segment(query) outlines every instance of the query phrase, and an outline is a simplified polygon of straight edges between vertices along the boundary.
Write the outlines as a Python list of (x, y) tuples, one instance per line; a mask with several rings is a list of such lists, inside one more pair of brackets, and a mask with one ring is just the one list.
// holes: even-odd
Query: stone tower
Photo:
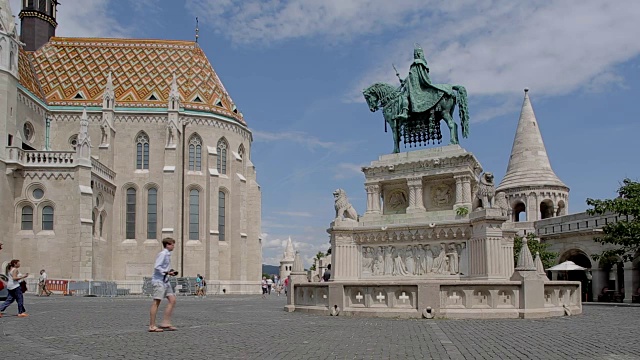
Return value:
[(21, 20), (21, 26), (20, 39), (25, 45), (25, 50), (30, 51), (35, 51), (48, 42), (50, 38), (55, 36), (55, 30), (57, 26), (56, 15), (59, 2), (56, 0), (22, 0), (22, 7), (19, 16)]
[(529, 97), (528, 89), (524, 89), (525, 95), (508, 165), (507, 171), (496, 191), (505, 193), (507, 201), (511, 208), (510, 221), (522, 223), (515, 227), (521, 230), (532, 230), (534, 221), (567, 214), (568, 208), (568, 197), (569, 189), (557, 176), (551, 167), (547, 153)]
[(291, 273), (293, 265), (295, 258), (295, 253), (293, 245), (290, 237), (289, 237), (283, 256), (282, 260), (280, 262), (280, 270), (279, 279), (285, 279)]

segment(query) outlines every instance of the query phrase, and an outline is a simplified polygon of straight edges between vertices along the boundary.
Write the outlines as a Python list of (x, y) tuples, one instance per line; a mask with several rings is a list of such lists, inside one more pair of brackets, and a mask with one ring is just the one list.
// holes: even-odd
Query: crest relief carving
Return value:
[(405, 214), (408, 206), (409, 197), (406, 190), (399, 188), (388, 191), (384, 199), (385, 214)]
[(432, 187), (431, 195), (432, 195), (431, 201), (433, 206), (438, 208), (442, 207), (446, 207), (452, 204), (453, 197), (453, 190), (449, 184), (439, 184)]

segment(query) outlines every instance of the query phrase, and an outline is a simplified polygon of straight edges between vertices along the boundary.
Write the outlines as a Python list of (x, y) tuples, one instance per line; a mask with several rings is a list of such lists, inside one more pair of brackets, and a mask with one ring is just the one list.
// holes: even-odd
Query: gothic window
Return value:
[(149, 169), (149, 138), (146, 133), (142, 132), (137, 136), (136, 143), (137, 154), (136, 159), (136, 169)]
[(136, 212), (136, 190), (133, 188), (128, 188), (126, 192), (126, 239), (135, 239)]
[(199, 240), (199, 191), (196, 189), (191, 189), (189, 196), (189, 240)]
[(46, 13), (46, 1), (42, 0), (39, 0), (39, 11), (45, 13)]
[(33, 207), (32, 207), (28, 205), (22, 208), (21, 221), (21, 230), (33, 230)]
[(245, 154), (245, 150), (243, 145), (241, 144), (238, 149), (238, 154), (240, 158), (244, 161)]
[(95, 235), (96, 233), (96, 215), (95, 211), (93, 212), (92, 213), (92, 234)]
[(53, 230), (54, 228), (54, 210), (52, 206), (45, 206), (42, 211), (42, 230)]
[(99, 233), (100, 237), (103, 237), (103, 230), (104, 228), (106, 215), (103, 213), (104, 214), (100, 214), (99, 221)]
[(227, 172), (227, 153), (228, 145), (225, 139), (223, 138), (219, 140), (217, 147), (217, 154), (218, 152), (217, 161), (217, 170), (219, 174), (226, 174)]
[(147, 205), (147, 239), (157, 239), (157, 188), (152, 188), (148, 190)]
[(13, 70), (13, 66), (14, 60), (13, 61), (14, 53), (13, 51), (10, 51), (9, 65), (9, 69), (12, 70)]
[(224, 242), (225, 238), (225, 224), (226, 226), (225, 220), (226, 216), (225, 212), (226, 208), (226, 195), (224, 191), (219, 191), (218, 222), (218, 226), (219, 240)]
[(189, 171), (201, 171), (202, 144), (202, 141), (200, 137), (194, 134), (189, 141)]

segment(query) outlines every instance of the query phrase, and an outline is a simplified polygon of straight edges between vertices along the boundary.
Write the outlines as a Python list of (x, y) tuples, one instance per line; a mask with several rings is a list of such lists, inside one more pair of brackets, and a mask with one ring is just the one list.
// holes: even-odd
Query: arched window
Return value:
[(244, 161), (245, 155), (245, 150), (243, 145), (241, 144), (238, 149), (238, 154), (240, 158)]
[(217, 151), (218, 155), (217, 160), (217, 169), (219, 174), (226, 174), (227, 172), (227, 151), (228, 145), (225, 139), (223, 138), (221, 139), (220, 139), (217, 145)]
[(42, 230), (53, 230), (54, 228), (54, 210), (52, 206), (45, 206), (42, 211)]
[(526, 207), (524, 203), (520, 202), (513, 207), (513, 221), (516, 222), (526, 222), (527, 220)]
[(101, 213), (99, 217), (99, 236), (102, 237), (103, 237), (103, 233), (105, 222), (106, 215), (103, 213)]
[(142, 132), (138, 136), (136, 140), (136, 169), (149, 169), (149, 138), (146, 133)]
[(147, 239), (157, 239), (157, 189), (152, 188), (148, 190), (147, 205)]
[(202, 141), (199, 136), (195, 135), (190, 138), (189, 143), (189, 171), (201, 171), (201, 161), (202, 145)]
[(221, 191), (219, 191), (219, 202), (218, 211), (219, 215), (218, 218), (218, 226), (219, 240), (224, 241), (225, 239), (225, 224), (226, 226), (225, 220), (226, 216), (225, 212), (226, 208), (226, 196), (225, 192)]
[(22, 208), (21, 221), (21, 230), (33, 230), (33, 209), (32, 207), (27, 205)]
[(96, 231), (96, 215), (95, 211), (92, 211), (92, 235), (96, 235), (97, 234)]
[(189, 240), (199, 240), (199, 191), (195, 189), (191, 189), (189, 196)]
[(136, 190), (133, 188), (128, 188), (126, 192), (126, 239), (135, 239), (136, 212)]

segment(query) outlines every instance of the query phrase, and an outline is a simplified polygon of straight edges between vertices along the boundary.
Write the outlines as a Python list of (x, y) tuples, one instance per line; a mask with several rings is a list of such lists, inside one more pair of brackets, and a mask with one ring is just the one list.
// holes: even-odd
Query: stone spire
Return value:
[(288, 259), (294, 260), (295, 254), (294, 248), (292, 242), (291, 237), (289, 237), (287, 243), (283, 256), (283, 260), (290, 260)]
[(113, 110), (115, 105), (115, 99), (114, 88), (112, 78), (112, 74), (113, 73), (109, 72), (103, 95), (103, 109), (106, 109)]
[(301, 273), (305, 274), (304, 270), (304, 266), (299, 252), (296, 252), (295, 255), (295, 259), (293, 263), (293, 266), (292, 273), (297, 273), (295, 274)]
[(11, 35), (15, 35), (16, 26), (15, 23), (15, 17), (14, 17), (11, 9), (9, 0), (0, 0), (0, 31), (6, 32), (6, 33)]
[(510, 188), (526, 186), (555, 186), (568, 188), (556, 175), (551, 167), (534, 112), (528, 94), (528, 89), (525, 89), (525, 94), (517, 129), (513, 144), (506, 174), (497, 189), (498, 191)]
[(534, 261), (537, 273), (546, 277), (546, 273), (544, 269), (544, 268), (539, 252), (536, 252), (536, 256)]
[(526, 236), (522, 238), (522, 246), (519, 255), (517, 265), (515, 269), (517, 271), (536, 271), (536, 266), (534, 260), (527, 243), (527, 239)]
[(177, 79), (175, 73), (173, 75), (169, 95), (169, 110), (179, 110), (180, 102), (180, 95), (177, 84)]
[(76, 153), (77, 159), (80, 164), (87, 165), (91, 165), (90, 157), (91, 155), (91, 142), (90, 137), (88, 131), (88, 123), (89, 125), (88, 117), (85, 106), (80, 120), (80, 129), (77, 138)]

